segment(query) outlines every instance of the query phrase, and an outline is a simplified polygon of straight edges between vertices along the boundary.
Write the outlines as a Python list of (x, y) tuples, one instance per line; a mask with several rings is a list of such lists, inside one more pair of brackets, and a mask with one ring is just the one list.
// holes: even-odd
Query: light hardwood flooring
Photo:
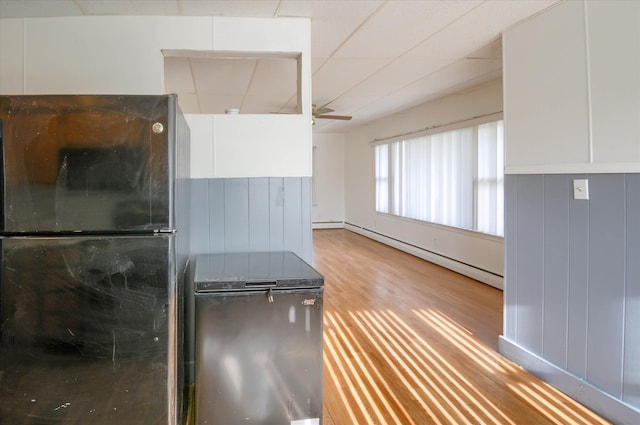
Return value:
[(532, 424), (604, 424), (608, 423), (579, 404), (497, 354), (498, 337), (502, 332), (502, 292), (488, 286), (346, 230), (315, 230), (314, 235), (314, 267), (325, 276), (324, 312), (324, 425), (356, 425), (499, 424), (521, 425)]

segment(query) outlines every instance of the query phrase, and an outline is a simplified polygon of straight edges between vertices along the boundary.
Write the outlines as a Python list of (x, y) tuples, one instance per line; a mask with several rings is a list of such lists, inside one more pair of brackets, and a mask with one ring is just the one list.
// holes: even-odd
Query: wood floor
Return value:
[(324, 425), (346, 425), (509, 424), (514, 425), (537, 424), (607, 424), (604, 420), (497, 354), (498, 337), (502, 332), (502, 292), (493, 288), (345, 230), (315, 230), (314, 235), (314, 265), (325, 277), (324, 320)]

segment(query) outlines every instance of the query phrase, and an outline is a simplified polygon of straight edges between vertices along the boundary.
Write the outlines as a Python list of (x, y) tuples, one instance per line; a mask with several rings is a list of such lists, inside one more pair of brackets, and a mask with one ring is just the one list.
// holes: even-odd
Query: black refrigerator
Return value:
[(27, 95), (0, 97), (1, 180), (0, 197), (0, 424), (178, 425), (182, 420), (182, 340), (181, 329), (182, 290), (189, 249), (189, 130), (174, 95)]

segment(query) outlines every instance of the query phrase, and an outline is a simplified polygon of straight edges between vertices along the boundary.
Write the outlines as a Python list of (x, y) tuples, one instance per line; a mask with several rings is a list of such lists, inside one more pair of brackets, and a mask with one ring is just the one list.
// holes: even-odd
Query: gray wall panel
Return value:
[(569, 178), (565, 175), (553, 175), (544, 177), (544, 266), (543, 339), (543, 348), (542, 353), (547, 360), (556, 365), (566, 368), (567, 346), (567, 339), (568, 267), (568, 230), (569, 196), (571, 192), (569, 186)]
[[(594, 400), (594, 404), (616, 400), (620, 402), (620, 412), (613, 412), (612, 418), (630, 408), (640, 412), (640, 298), (640, 174), (595, 174), (591, 175), (509, 175), (505, 177), (505, 308), (504, 339), (568, 373), (579, 389), (581, 381), (602, 392), (602, 400)], [(590, 200), (573, 200), (572, 195), (572, 180), (586, 177), (589, 181)]]
[(626, 271), (625, 320), (623, 386), (623, 400), (635, 406), (640, 406), (640, 174), (631, 174), (626, 176), (626, 193), (627, 197), (626, 212)]
[(285, 196), (284, 209), (284, 222), (289, 223), (298, 222), (298, 225), (288, 226), (284, 227), (284, 242), (285, 246), (290, 246), (295, 252), (302, 252), (302, 183), (300, 178), (284, 178), (284, 192)]
[[(225, 212), (224, 203), (220, 201), (224, 199), (225, 186), (223, 180), (219, 179), (209, 179), (209, 191), (207, 199), (207, 204), (198, 209), (209, 218), (209, 227), (210, 231), (209, 238), (209, 251), (205, 252), (223, 252), (225, 248)], [(197, 194), (192, 194), (192, 196), (197, 196)]]
[(622, 353), (623, 341), (624, 276), (625, 204), (624, 175), (593, 175), (589, 178), (590, 210), (589, 294), (587, 348), (587, 379), (596, 386), (615, 396), (621, 396)]
[(518, 175), (505, 175), (505, 214), (505, 269), (504, 290), (503, 294), (504, 300), (504, 336), (513, 341), (517, 341), (516, 335), (517, 323), (517, 290), (518, 286), (517, 255), (518, 237), (517, 232), (518, 210)]
[(232, 252), (249, 251), (249, 183), (247, 178), (235, 178), (233, 179), (225, 179), (224, 202), (223, 200), (225, 218), (224, 225), (225, 247), (225, 252)]
[(518, 277), (517, 310), (518, 317), (517, 328), (517, 342), (522, 346), (536, 353), (540, 353), (542, 349), (543, 286), (544, 269), (543, 250), (544, 207), (544, 175), (518, 179), (518, 194), (527, 194), (527, 196), (518, 196), (518, 217), (517, 226), (518, 248), (517, 263)]
[(269, 178), (253, 178), (249, 180), (249, 202), (251, 206), (249, 213), (249, 232), (250, 236), (249, 247), (249, 251), (254, 252), (265, 251), (269, 251), (269, 243), (270, 239), (269, 228)]
[(293, 251), (310, 264), (312, 259), (311, 177), (270, 178), (239, 178), (195, 179), (191, 181), (191, 221), (191, 250), (192, 254), (246, 251)]
[[(568, 284), (569, 288), (568, 311), (568, 337), (567, 370), (581, 378), (586, 378), (586, 368), (588, 300), (589, 268), (589, 232), (584, 229), (589, 229), (589, 202), (585, 200), (569, 200), (569, 252), (568, 265), (569, 269)], [(570, 176), (571, 186), (573, 179), (580, 179), (588, 177), (583, 175)]]
[(209, 252), (209, 236), (210, 232), (208, 215), (202, 213), (202, 205), (208, 205), (208, 179), (191, 179), (190, 181), (192, 194), (197, 194), (198, 198), (191, 196), (190, 221), (190, 239), (191, 251), (202, 252)]
[(284, 250), (285, 245), (284, 240), (284, 207), (285, 199), (284, 178), (269, 178), (269, 185), (270, 207), (269, 226), (271, 238), (270, 241), (270, 250), (275, 251), (279, 251)]

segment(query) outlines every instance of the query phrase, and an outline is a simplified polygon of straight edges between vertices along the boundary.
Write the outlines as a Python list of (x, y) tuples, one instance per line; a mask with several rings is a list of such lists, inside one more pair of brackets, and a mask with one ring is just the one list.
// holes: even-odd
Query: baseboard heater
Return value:
[(319, 221), (317, 222), (312, 222), (312, 229), (342, 229), (345, 227), (345, 223), (342, 221)]
[(346, 222), (343, 227), (346, 229), (400, 250), (433, 263), (501, 290), (503, 290), (503, 276), (484, 270), (474, 266), (440, 254), (425, 249), (385, 235), (369, 229)]

